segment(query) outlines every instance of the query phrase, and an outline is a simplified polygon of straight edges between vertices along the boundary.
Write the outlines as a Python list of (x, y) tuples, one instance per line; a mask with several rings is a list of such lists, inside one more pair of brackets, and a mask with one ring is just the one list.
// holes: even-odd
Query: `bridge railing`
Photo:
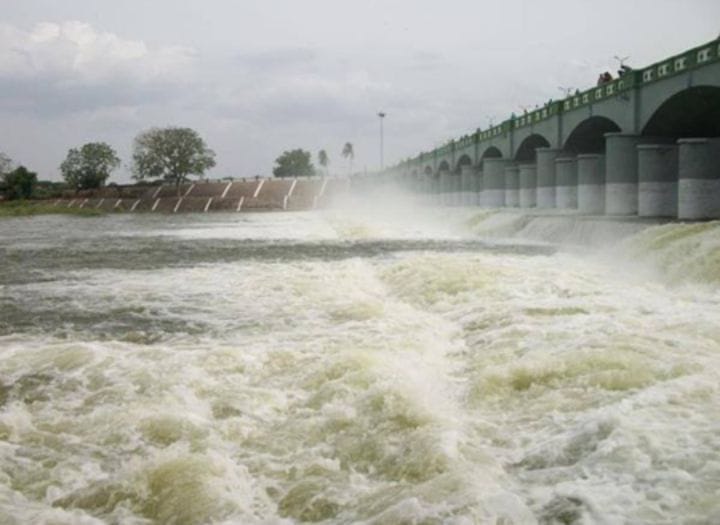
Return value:
[(698, 68), (720, 60), (720, 40), (714, 40), (714, 41), (698, 46), (683, 53), (658, 62), (641, 70), (641, 78), (640, 80), (643, 85), (655, 82), (687, 71), (688, 70)]

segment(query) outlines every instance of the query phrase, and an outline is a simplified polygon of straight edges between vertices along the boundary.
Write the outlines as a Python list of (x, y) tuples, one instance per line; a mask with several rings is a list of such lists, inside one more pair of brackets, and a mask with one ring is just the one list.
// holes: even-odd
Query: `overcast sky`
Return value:
[[(387, 165), (511, 114), (560, 95), (559, 86), (584, 89), (593, 85), (600, 71), (617, 69), (613, 55), (630, 56), (629, 65), (643, 66), (717, 37), (720, 30), (720, 0), (370, 0), (350, 2), (339, 0), (0, 0), (0, 150), (39, 173), (42, 179), (60, 179), (58, 167), (70, 148), (92, 141), (108, 141), (128, 164), (134, 136), (152, 126), (180, 125), (196, 128), (218, 155), (211, 177), (270, 175), (274, 159), (285, 149), (328, 150), (331, 172), (344, 173), (347, 168), (339, 153), (347, 140), (355, 145), (357, 170), (379, 166), (379, 110), (385, 111), (385, 156)], [(124, 167), (112, 180), (130, 180)]]

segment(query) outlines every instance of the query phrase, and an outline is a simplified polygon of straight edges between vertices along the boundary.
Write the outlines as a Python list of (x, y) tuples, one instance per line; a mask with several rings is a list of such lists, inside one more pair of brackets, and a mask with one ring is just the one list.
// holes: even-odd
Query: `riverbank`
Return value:
[(54, 205), (54, 201), (21, 201), (0, 202), (0, 218), (29, 216), (53, 214), (60, 215), (70, 215), (84, 217), (94, 217), (107, 214), (103, 210), (88, 208), (72, 208), (57, 206)]

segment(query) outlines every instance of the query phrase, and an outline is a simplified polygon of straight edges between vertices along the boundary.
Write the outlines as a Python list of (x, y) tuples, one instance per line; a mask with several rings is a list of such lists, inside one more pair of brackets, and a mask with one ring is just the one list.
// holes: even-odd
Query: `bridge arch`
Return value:
[(450, 166), (447, 160), (443, 160), (439, 163), (438, 168), (438, 172), (443, 171), (450, 171)]
[(605, 149), (605, 134), (608, 133), (621, 131), (621, 127), (614, 121), (606, 117), (600, 116), (592, 116), (579, 123), (572, 131), (569, 135), (563, 146), (563, 150), (567, 153), (572, 154), (604, 153)]
[(480, 164), (484, 160), (488, 158), (502, 158), (502, 153), (500, 149), (495, 146), (491, 146), (484, 150), (480, 157)]
[(471, 166), (472, 164), (472, 159), (467, 154), (463, 154), (458, 160), (455, 167), (455, 171), (456, 173), (460, 173), (463, 166)]
[(641, 135), (674, 138), (716, 137), (720, 136), (720, 87), (714, 86), (695, 86), (677, 92), (667, 98), (655, 109), (641, 129)]
[(525, 162), (535, 162), (536, 154), (535, 150), (540, 147), (550, 147), (550, 143), (546, 138), (539, 134), (532, 134), (524, 139), (516, 151), (514, 158), (516, 161)]

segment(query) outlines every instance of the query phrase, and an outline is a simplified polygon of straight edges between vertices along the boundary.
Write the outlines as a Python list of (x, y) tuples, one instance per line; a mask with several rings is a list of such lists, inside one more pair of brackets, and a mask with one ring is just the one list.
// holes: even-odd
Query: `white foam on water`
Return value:
[[(334, 523), (526, 523), (711, 522), (719, 517), (720, 431), (720, 288), (713, 272), (718, 233), (715, 226), (630, 224), (456, 209), (430, 210), (423, 218), (407, 206), (363, 216), (366, 211), (232, 216), (171, 217), (166, 225), (156, 217), (111, 220), (89, 243), (135, 234), (184, 242), (194, 239), (284, 239), (326, 241), (442, 239), (456, 241), (478, 235), (506, 242), (551, 242), (560, 248), (554, 255), (531, 255), (477, 251), (397, 250), (390, 253), (333, 257), (222, 260), (134, 269), (102, 264), (45, 272), (48, 280), (0, 285), (31, 316), (45, 316), (44, 332), (21, 327), (0, 337), (0, 513), (17, 522), (90, 523), (293, 523), (303, 521)], [(54, 246), (52, 224), (28, 222), (33, 243), (17, 243), (16, 250)], [(568, 249), (587, 236), (594, 239), (588, 250)], [(13, 245), (13, 235), (0, 230), (4, 245)]]

